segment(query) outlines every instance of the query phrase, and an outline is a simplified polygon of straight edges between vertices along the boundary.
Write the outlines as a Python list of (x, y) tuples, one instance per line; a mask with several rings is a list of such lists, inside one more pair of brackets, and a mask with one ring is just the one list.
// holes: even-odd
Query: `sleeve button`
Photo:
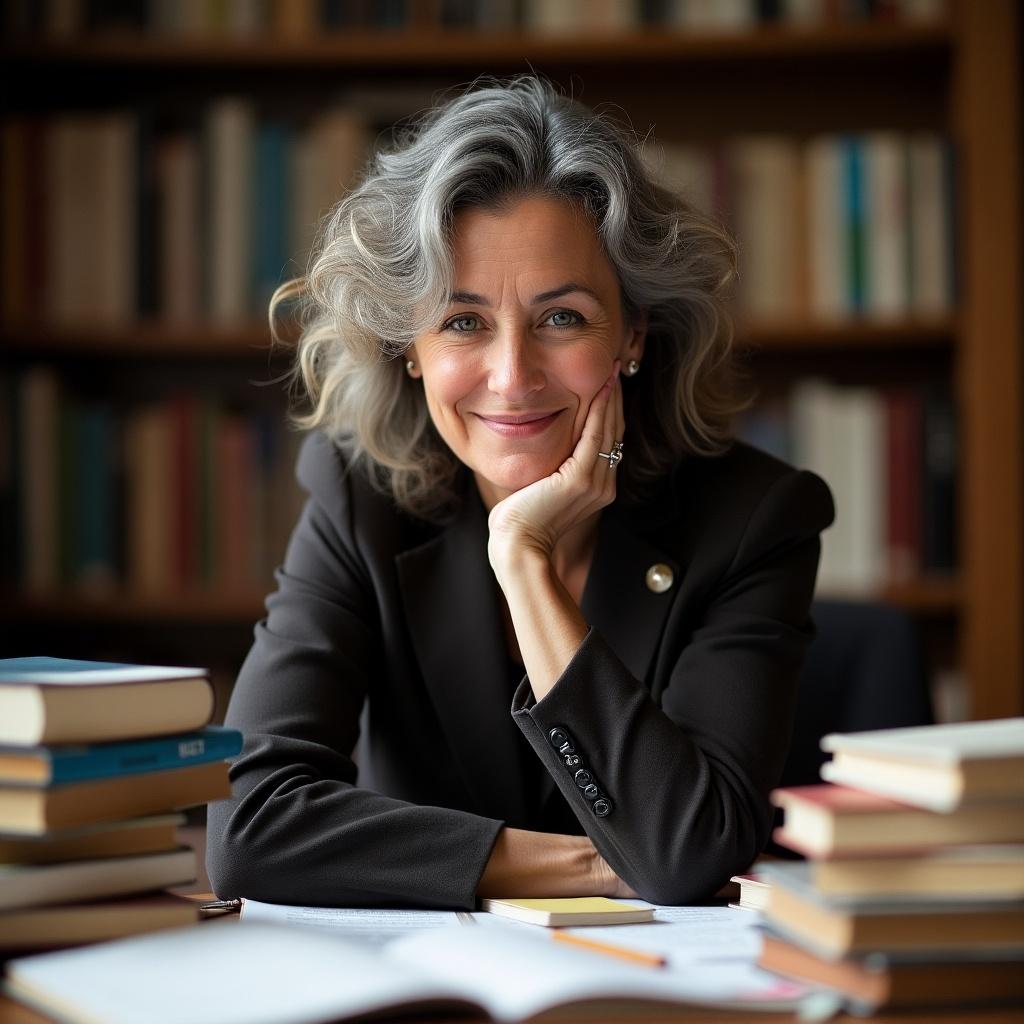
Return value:
[(613, 806), (611, 802), (606, 798), (602, 798), (596, 800), (592, 805), (593, 814), (598, 817), (604, 817), (611, 813)]
[(591, 801), (596, 801), (600, 794), (598, 787), (595, 784), (591, 783), (583, 787), (583, 794), (585, 798)]
[(593, 782), (593, 777), (591, 773), (585, 769), (580, 769), (575, 774), (575, 779), (576, 783), (581, 789), (586, 787)]
[(559, 749), (565, 744), (571, 742), (569, 735), (562, 727), (554, 727), (549, 732), (549, 740), (554, 748)]

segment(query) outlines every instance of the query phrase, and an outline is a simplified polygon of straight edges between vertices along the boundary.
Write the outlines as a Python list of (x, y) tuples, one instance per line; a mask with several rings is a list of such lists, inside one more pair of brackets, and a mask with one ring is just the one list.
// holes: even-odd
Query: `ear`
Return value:
[(628, 327), (622, 351), (622, 362), (632, 359), (641, 361), (643, 356), (648, 325), (648, 310), (642, 310)]

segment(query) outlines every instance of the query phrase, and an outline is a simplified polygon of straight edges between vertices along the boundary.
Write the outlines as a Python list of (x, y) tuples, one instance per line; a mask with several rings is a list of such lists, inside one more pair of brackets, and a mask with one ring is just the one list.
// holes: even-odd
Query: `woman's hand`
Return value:
[(495, 505), (490, 514), (488, 556), (499, 582), (523, 554), (538, 554), (549, 561), (560, 536), (582, 523), (613, 501), (616, 491), (614, 470), (597, 453), (611, 451), (611, 446), (622, 439), (624, 424), (619, 364), (616, 359), (612, 375), (591, 402), (580, 439), (572, 453), (556, 472), (521, 489)]

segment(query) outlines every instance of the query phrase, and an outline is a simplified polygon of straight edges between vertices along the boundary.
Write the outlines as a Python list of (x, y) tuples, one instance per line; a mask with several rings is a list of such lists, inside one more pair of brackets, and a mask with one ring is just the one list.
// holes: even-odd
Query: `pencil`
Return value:
[(632, 962), (652, 967), (663, 967), (666, 963), (665, 958), (654, 954), (636, 951), (603, 942), (577, 936), (557, 929), (553, 934), (553, 938), (558, 941)]

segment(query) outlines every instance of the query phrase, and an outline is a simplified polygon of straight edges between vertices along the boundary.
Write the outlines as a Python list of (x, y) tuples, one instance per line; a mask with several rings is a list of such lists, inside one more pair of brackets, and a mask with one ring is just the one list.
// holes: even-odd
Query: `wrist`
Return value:
[(517, 581), (534, 581), (554, 571), (550, 556), (541, 545), (513, 539), (496, 538), (492, 536), (488, 544), (488, 557), (492, 568), (503, 590)]

